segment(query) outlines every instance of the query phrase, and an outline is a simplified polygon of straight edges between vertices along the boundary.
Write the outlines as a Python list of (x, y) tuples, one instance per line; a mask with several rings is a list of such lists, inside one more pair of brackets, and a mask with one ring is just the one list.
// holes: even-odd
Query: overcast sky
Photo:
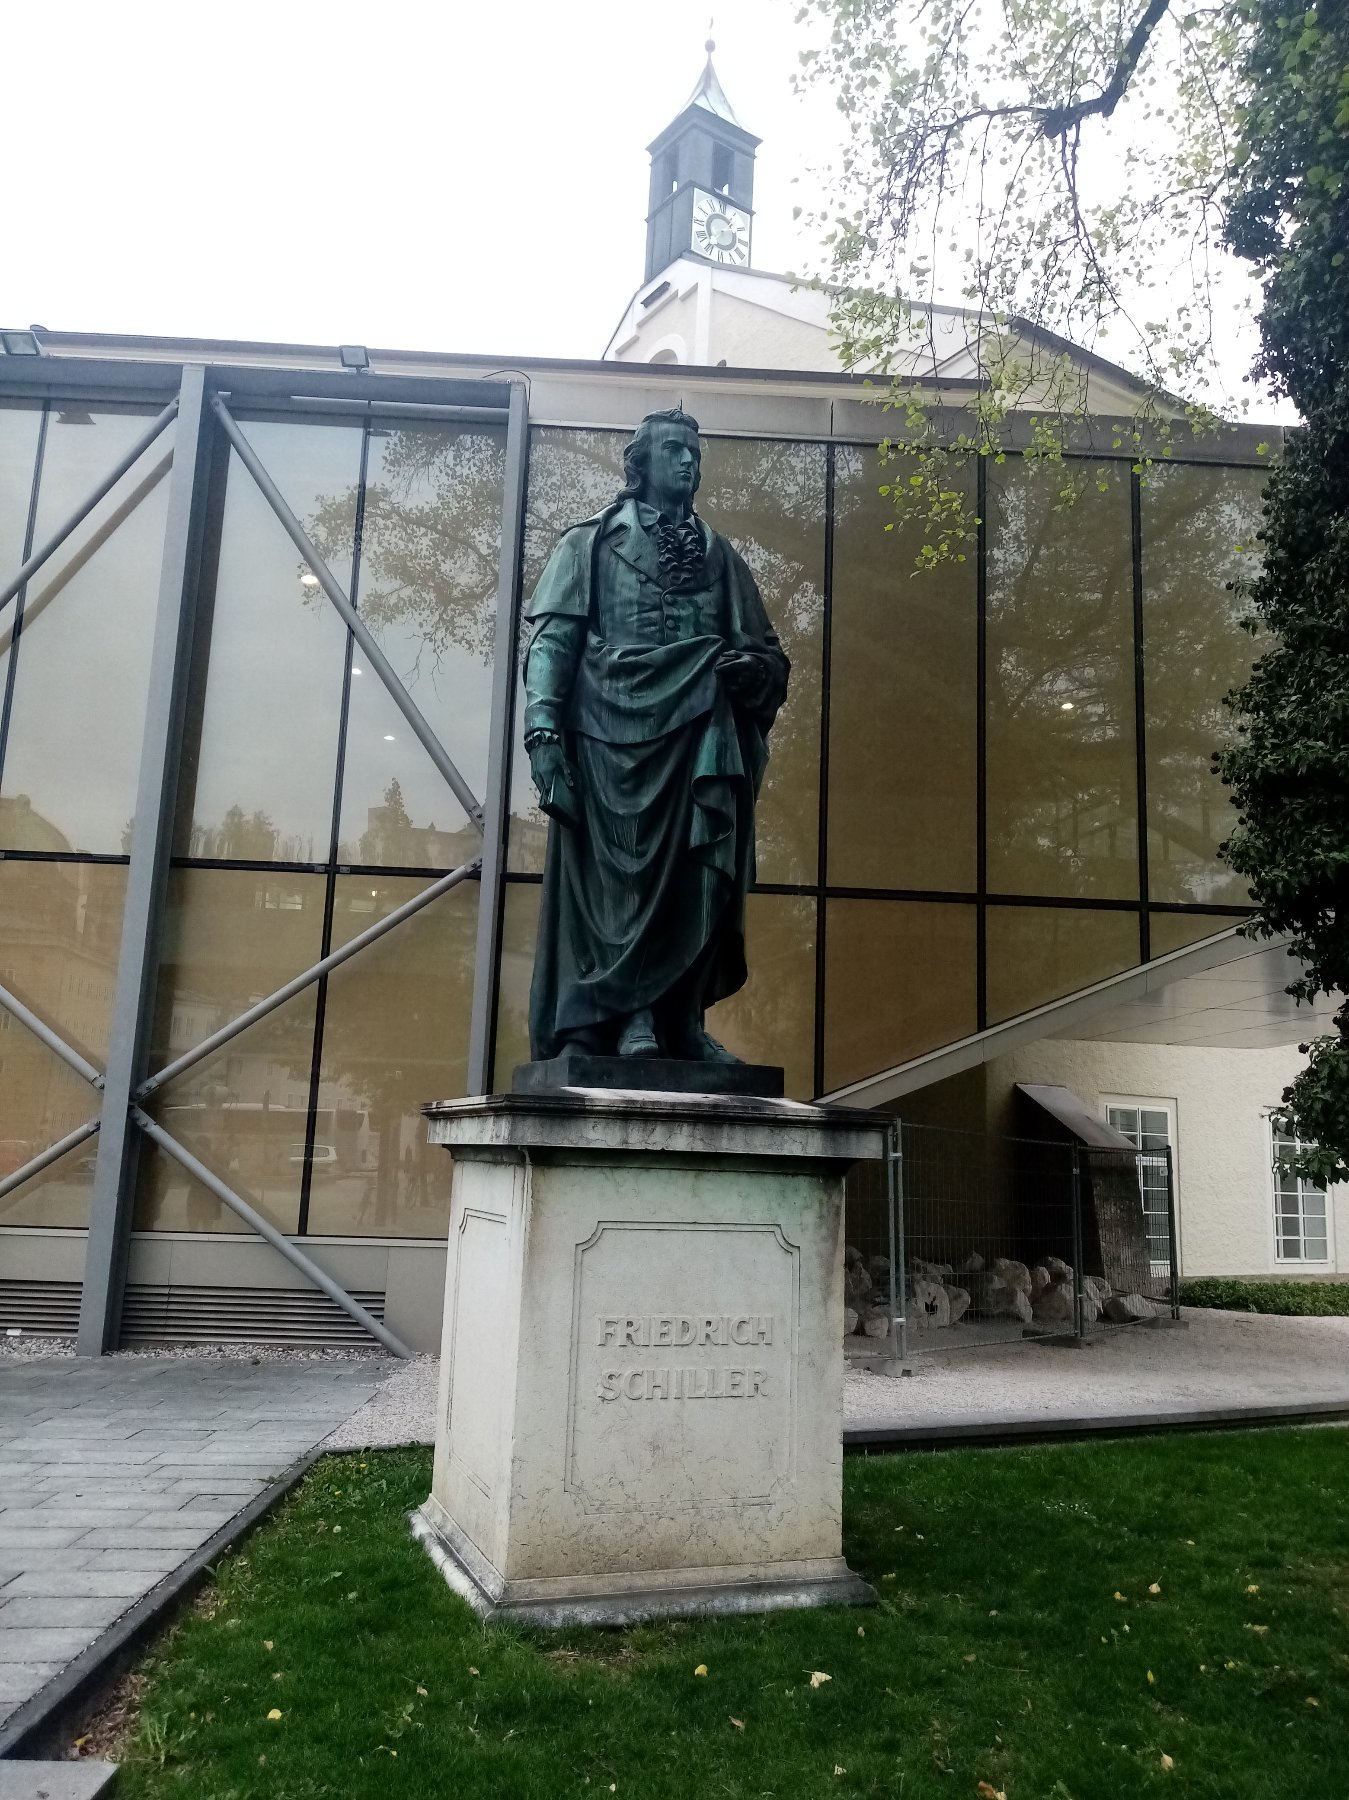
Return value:
[[(233, 0), (228, 6), (76, 0), (58, 10), (14, 5), (5, 25), (5, 136), (27, 203), (10, 188), (6, 245), (0, 253), (0, 324), (75, 330), (198, 335), (499, 353), (598, 356), (643, 270), (649, 141), (679, 112), (703, 66), (709, 0), (584, 0), (465, 5), (407, 0)], [(824, 102), (798, 103), (789, 92), (800, 37), (791, 0), (716, 0), (717, 69), (742, 122), (765, 140), (758, 159), (755, 265), (799, 268), (806, 250), (791, 220), (794, 175), (827, 158), (837, 115)]]
[[(5, 241), (0, 253), (0, 325), (408, 348), (501, 355), (599, 356), (643, 272), (649, 143), (681, 109), (702, 69), (709, 5), (715, 5), (716, 68), (741, 121), (764, 140), (757, 161), (754, 263), (760, 269), (801, 272), (817, 254), (791, 210), (819, 198), (818, 176), (838, 149), (843, 120), (820, 91), (798, 100), (790, 84), (804, 40), (793, 0), (476, 0), (378, 0), (236, 0), (214, 7), (166, 0), (73, 0), (58, 10), (13, 4), (5, 19), (5, 137), (12, 165)], [(1254, 346), (1251, 282), (1237, 275), (1219, 324), (1230, 396), (1239, 395)], [(1284, 416), (1261, 395), (1255, 416)]]

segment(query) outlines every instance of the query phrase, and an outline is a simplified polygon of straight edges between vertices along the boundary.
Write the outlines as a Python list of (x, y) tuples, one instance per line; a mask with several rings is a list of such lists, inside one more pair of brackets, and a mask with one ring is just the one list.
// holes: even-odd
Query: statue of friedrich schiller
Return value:
[(736, 550), (692, 511), (702, 460), (696, 420), (676, 409), (645, 417), (624, 452), (625, 485), (612, 506), (562, 534), (526, 612), (533, 626), (525, 666), (525, 744), (542, 806), (550, 822), (531, 1004), (531, 1048), (536, 1060), (550, 1059), (570, 1043), (596, 1053), (735, 1062), (704, 1030), (704, 1009), (744, 985), (744, 900), (755, 870), (753, 811), (767, 759), (766, 737), (786, 694), (789, 663), (766, 616), (754, 579)]

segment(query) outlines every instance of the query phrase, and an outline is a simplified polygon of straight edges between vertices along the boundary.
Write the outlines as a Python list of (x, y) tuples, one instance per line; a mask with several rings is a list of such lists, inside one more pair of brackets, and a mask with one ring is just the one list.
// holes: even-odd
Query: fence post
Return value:
[(1169, 1144), (1165, 1150), (1165, 1157), (1167, 1192), (1170, 1307), (1172, 1320), (1178, 1321), (1180, 1317), (1179, 1282), (1179, 1257), (1173, 1162), (1174, 1151)]
[(1083, 1250), (1082, 1217), (1082, 1189), (1081, 1166), (1085, 1151), (1075, 1143), (1072, 1147), (1071, 1179), (1074, 1305), (1074, 1337), (1080, 1342), (1085, 1339), (1082, 1268)]
[(907, 1320), (904, 1308), (904, 1284), (905, 1250), (902, 1124), (898, 1117), (892, 1120), (887, 1135), (886, 1174), (889, 1234), (889, 1306), (891, 1347), (892, 1355), (902, 1362), (907, 1359)]

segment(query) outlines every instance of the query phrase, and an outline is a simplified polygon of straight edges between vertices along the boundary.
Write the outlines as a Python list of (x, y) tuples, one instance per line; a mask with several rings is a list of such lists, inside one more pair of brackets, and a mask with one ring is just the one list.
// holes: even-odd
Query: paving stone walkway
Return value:
[(335, 1361), (312, 1359), (251, 1362), (220, 1358), (0, 1359), (0, 1725), (117, 1619), (373, 1393), (393, 1366), (388, 1360)]

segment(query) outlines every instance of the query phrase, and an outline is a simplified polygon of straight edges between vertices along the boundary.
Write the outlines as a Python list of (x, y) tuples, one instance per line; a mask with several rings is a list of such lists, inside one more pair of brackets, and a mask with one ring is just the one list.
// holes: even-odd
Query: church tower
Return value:
[(650, 144), (651, 179), (644, 281), (649, 281), (683, 254), (691, 253), (718, 266), (747, 267), (750, 257), (755, 152), (761, 140), (746, 130), (736, 118), (713, 67), (714, 40), (708, 38), (706, 66), (688, 101), (673, 122)]

